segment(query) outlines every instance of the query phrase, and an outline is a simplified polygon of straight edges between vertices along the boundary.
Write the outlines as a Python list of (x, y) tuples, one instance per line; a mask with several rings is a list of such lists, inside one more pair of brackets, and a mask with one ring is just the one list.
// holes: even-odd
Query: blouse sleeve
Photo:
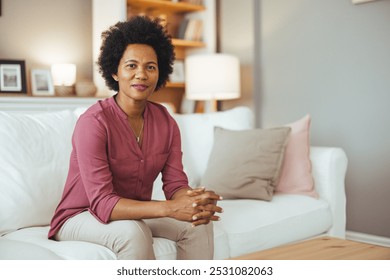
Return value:
[(183, 169), (182, 158), (181, 139), (179, 127), (172, 117), (170, 117), (172, 122), (172, 126), (171, 126), (173, 130), (172, 139), (167, 160), (165, 165), (162, 171), (163, 188), (166, 199), (171, 199), (174, 193), (180, 189), (184, 188), (188, 188), (188, 179)]
[(112, 175), (109, 168), (107, 153), (107, 131), (103, 123), (95, 116), (90, 115), (80, 117), (75, 128), (73, 139), (73, 145), (76, 152), (77, 161), (79, 166), (80, 174), (90, 206), (89, 211), (99, 220), (104, 223), (108, 223), (113, 208), (120, 198), (115, 192), (112, 181)]

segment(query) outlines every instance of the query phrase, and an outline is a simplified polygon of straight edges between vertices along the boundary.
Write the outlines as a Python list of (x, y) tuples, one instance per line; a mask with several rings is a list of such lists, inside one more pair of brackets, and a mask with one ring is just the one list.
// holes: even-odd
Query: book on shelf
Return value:
[(185, 20), (182, 20), (179, 26), (178, 31), (177, 38), (180, 39), (184, 39), (184, 35), (187, 27), (188, 25), (189, 20), (187, 19), (183, 19)]
[(177, 38), (192, 41), (201, 41), (202, 39), (203, 24), (202, 20), (198, 19), (184, 19), (181, 23), (178, 30)]
[(203, 0), (172, 0), (172, 2), (183, 2), (195, 5), (203, 5)]

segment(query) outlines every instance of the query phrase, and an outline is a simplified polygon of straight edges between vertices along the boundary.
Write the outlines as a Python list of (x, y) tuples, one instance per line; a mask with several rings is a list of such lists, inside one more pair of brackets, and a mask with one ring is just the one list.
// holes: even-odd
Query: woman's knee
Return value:
[(193, 239), (197, 239), (206, 240), (211, 239), (213, 236), (213, 224), (210, 222), (209, 224), (192, 227), (187, 229), (187, 233), (191, 235)]
[(206, 225), (201, 225), (194, 227), (187, 227), (183, 233), (182, 239), (177, 242), (178, 248), (178, 259), (212, 259), (214, 254), (213, 225), (214, 224), (210, 223)]
[(111, 245), (114, 251), (117, 255), (118, 259), (154, 259), (153, 244), (153, 240), (152, 233), (148, 226), (144, 222), (140, 221), (116, 221), (115, 228), (116, 228), (115, 232), (112, 237)]

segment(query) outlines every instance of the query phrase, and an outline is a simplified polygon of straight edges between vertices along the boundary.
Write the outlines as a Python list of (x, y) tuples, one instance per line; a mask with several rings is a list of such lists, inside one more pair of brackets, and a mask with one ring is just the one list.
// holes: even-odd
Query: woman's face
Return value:
[(157, 56), (154, 50), (151, 46), (142, 44), (129, 44), (126, 49), (119, 63), (117, 73), (112, 75), (115, 80), (118, 81), (119, 89), (118, 95), (125, 95), (127, 97), (137, 101), (146, 100), (155, 90), (158, 81), (159, 75)]

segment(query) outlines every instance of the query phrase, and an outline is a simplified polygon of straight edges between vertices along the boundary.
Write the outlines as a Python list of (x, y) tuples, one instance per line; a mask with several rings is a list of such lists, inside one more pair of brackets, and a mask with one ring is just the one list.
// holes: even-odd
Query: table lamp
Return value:
[(232, 55), (217, 53), (211, 53), (207, 54), (198, 54), (187, 56), (185, 64), (186, 98), (190, 100), (203, 101), (212, 101), (211, 111), (217, 111), (217, 106), (216, 105), (218, 100), (236, 99), (240, 97), (240, 67), (238, 58)]
[(76, 64), (62, 63), (60, 64), (53, 64), (51, 68), (51, 69), (55, 91), (56, 95), (61, 96), (70, 96), (75, 95), (76, 70)]

